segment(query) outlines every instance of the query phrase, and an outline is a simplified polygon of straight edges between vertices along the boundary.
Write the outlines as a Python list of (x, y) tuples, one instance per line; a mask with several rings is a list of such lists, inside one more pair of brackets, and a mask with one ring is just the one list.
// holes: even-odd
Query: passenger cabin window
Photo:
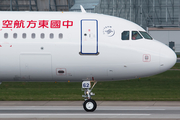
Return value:
[(14, 33), (13, 35), (13, 39), (14, 37), (16, 40), (17, 36), (17, 33)]
[(33, 34), (32, 32), (31, 37), (32, 38), (34, 39), (36, 37), (34, 32)]
[(8, 38), (8, 33), (4, 33), (4, 38), (8, 39), (6, 38)]
[(40, 33), (42, 34), (40, 35), (43, 40), (45, 38), (45, 34), (44, 33)]
[(132, 31), (132, 40), (135, 40), (142, 39), (142, 36), (136, 31)]
[(49, 37), (52, 39), (54, 38), (54, 34), (52, 32)]
[(63, 34), (61, 33), (59, 33), (59, 38), (62, 39), (63, 38)]
[(129, 40), (129, 31), (123, 31), (121, 35), (121, 39), (124, 40)]
[(23, 33), (22, 35), (22, 39), (23, 37), (25, 40), (26, 36), (26, 33)]
[(141, 34), (145, 39), (148, 39), (152, 40), (153, 39), (147, 32), (139, 31)]

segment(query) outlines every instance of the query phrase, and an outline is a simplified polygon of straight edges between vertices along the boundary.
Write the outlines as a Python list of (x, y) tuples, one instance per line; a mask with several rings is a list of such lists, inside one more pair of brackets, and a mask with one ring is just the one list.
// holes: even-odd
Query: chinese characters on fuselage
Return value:
[[(37, 20), (39, 21), (33, 20), (26, 21), (22, 20), (3, 20), (2, 23), (2, 28), (57, 28), (61, 28), (61, 25), (67, 28), (70, 28), (68, 27), (73, 26), (73, 21), (65, 20), (67, 21), (55, 20)], [(25, 23), (27, 24), (25, 27)], [(50, 27), (49, 26), (50, 24)]]

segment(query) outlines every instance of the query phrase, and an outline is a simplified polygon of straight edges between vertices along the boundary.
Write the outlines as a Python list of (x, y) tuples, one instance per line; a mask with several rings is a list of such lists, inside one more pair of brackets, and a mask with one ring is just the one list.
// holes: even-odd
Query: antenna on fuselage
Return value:
[(82, 5), (80, 5), (81, 11), (82, 13), (86, 13), (86, 12)]

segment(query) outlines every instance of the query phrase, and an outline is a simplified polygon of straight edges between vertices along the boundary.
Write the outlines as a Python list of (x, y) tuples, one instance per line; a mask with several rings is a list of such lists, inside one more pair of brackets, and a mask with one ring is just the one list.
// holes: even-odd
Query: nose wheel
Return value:
[(83, 103), (83, 107), (85, 111), (90, 112), (94, 112), (92, 111), (96, 110), (97, 105), (95, 101), (93, 99), (89, 99), (87, 100)]
[[(96, 100), (91, 99), (91, 95), (92, 96), (96, 94), (92, 92), (92, 90), (96, 84), (98, 82), (96, 81), (83, 81), (82, 84), (82, 91), (84, 91), (84, 95), (81, 96), (84, 97), (84, 101), (85, 100), (83, 104), (83, 106), (84, 110), (88, 112), (92, 112), (96, 110), (97, 106), (96, 102), (94, 101)], [(92, 87), (91, 86), (91, 82), (93, 82), (94, 83)]]

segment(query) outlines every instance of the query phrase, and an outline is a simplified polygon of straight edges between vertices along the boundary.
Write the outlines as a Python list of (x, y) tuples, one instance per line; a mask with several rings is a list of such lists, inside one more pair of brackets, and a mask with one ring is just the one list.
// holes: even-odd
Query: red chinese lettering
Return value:
[(3, 25), (2, 28), (12, 28), (12, 25), (13, 21), (11, 20), (4, 20), (2, 21)]
[(63, 26), (66, 26), (68, 29), (69, 26), (73, 26), (73, 21), (66, 20), (68, 21), (63, 21)]
[[(36, 23), (37, 21), (33, 21), (32, 19), (31, 21), (27, 21), (28, 22), (28, 25), (27, 28), (29, 28), (30, 27), (30, 28), (35, 28), (36, 27)], [(31, 27), (30, 26), (31, 26)]]
[(60, 28), (61, 21), (59, 20), (51, 20), (50, 27), (51, 28)]
[(15, 22), (14, 20), (14, 28), (22, 28), (20, 27), (25, 28), (24, 23), (24, 21), (22, 20), (18, 21), (17, 19)]
[(39, 20), (39, 27), (37, 28), (42, 28), (40, 27), (44, 28), (44, 27), (48, 28), (48, 20)]

